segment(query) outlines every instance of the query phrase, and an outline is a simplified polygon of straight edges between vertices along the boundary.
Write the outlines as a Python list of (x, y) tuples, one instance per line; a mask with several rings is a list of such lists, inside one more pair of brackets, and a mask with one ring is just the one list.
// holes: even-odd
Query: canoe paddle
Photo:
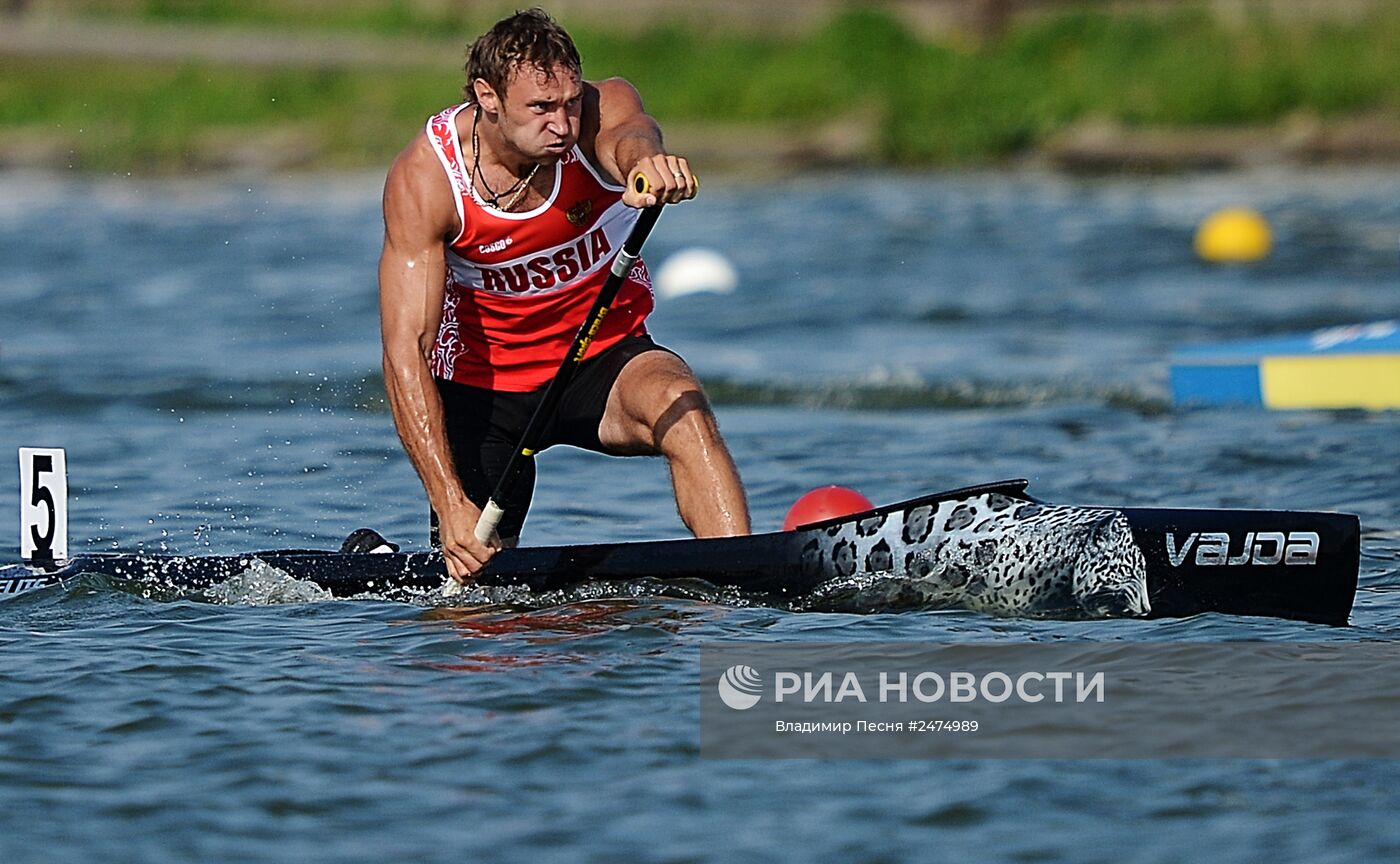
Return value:
[[(504, 500), (517, 481), (524, 466), (535, 455), (541, 435), (603, 322), (623, 282), (640, 256), (641, 248), (659, 217), (663, 205), (657, 204), (643, 209), (639, 217), (611, 266), (609, 275), (568, 350), (558, 370), (534, 412), (480, 516), (474, 532), (477, 540), (484, 544), (489, 543), (506, 512), (498, 502)], [(634, 180), (634, 188), (640, 194), (646, 194), (651, 187), (645, 175), (639, 174)], [(450, 578), (444, 587), (444, 594), (450, 597), (461, 592), (462, 586)]]

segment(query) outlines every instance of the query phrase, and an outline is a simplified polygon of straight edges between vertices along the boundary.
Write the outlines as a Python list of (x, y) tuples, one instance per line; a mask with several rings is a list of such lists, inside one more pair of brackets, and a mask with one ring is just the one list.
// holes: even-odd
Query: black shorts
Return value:
[[(495, 391), (438, 379), (436, 383), (443, 403), (445, 426), (458, 477), (469, 499), (480, 508), (485, 506), (547, 387), (524, 393)], [(645, 335), (627, 337), (579, 366), (543, 432), (537, 452), (559, 443), (607, 454), (597, 434), (613, 386), (625, 365), (634, 357), (656, 349), (672, 353)], [(535, 468), (533, 459), (527, 461), (516, 483), (501, 504), (505, 513), (497, 532), (507, 543), (518, 538), (534, 491)], [(436, 513), (432, 518), (432, 546), (438, 546)]]

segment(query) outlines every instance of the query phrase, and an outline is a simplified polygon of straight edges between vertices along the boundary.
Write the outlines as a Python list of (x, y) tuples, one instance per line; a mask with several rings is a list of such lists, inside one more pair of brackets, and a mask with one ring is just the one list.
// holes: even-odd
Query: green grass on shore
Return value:
[[(994, 161), (1022, 151), (1075, 121), (1093, 117), (1133, 126), (1261, 125), (1301, 111), (1325, 117), (1370, 112), (1400, 113), (1400, 15), (1357, 23), (1281, 23), (1262, 17), (1227, 25), (1198, 10), (1153, 16), (1077, 14), (1026, 21), (993, 43), (978, 47), (931, 44), (882, 13), (855, 10), (802, 37), (780, 39), (660, 27), (640, 36), (610, 35), (583, 27), (574, 29), (590, 77), (625, 75), (640, 87), (651, 111), (664, 121), (775, 124), (799, 134), (834, 118), (853, 114), (879, 123), (873, 159), (904, 164), (943, 165)], [(112, 61), (7, 59), (0, 85), (0, 132), (17, 129), (58, 137), (84, 167), (148, 171), (186, 167), (215, 140), (287, 126), (315, 143), (325, 163), (342, 166), (382, 164), (406, 142), (429, 113), (457, 98), (461, 85), (459, 52), (443, 57), (440, 72), (366, 69), (262, 69)], [(204, 23), (307, 24), (287, 17), (296, 4), (149, 1), (139, 6), (147, 17), (188, 20), (170, 11), (195, 9)], [(401, 35), (442, 34), (442, 20), (422, 20), (405, 4), (388, 4), (374, 16), (320, 22), (324, 25)]]
[(68, 0), (68, 13), (96, 19), (127, 20), (162, 23), (239, 25), (354, 32), (439, 38), (445, 33), (466, 32), (488, 27), (492, 22), (473, 10), (474, 4), (465, 1), (431, 8), (405, 0), (375, 0), (367, 2), (302, 2), (283, 0), (75, 0)]
[(144, 173), (183, 170), (228, 161), (222, 155), (242, 147), (285, 145), (285, 139), (267, 133), (281, 130), (318, 153), (321, 167), (354, 167), (388, 162), (433, 111), (453, 101), (457, 91), (451, 76), (420, 72), (386, 75), (357, 70), (332, 69), (278, 70), (83, 60), (10, 62), (0, 82), (0, 130), (13, 129), (36, 133), (62, 143), (75, 167)]

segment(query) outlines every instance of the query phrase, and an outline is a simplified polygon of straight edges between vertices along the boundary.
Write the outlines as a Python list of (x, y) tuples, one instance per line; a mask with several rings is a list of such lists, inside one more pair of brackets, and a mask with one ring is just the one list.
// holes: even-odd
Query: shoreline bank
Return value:
[[(711, 174), (734, 176), (793, 175), (823, 171), (884, 169), (917, 171), (1035, 169), (1074, 174), (1165, 174), (1245, 170), (1261, 166), (1365, 168), (1400, 165), (1400, 125), (1385, 118), (1363, 117), (1327, 125), (1310, 118), (1295, 118), (1273, 127), (1232, 127), (1201, 129), (1130, 129), (1112, 124), (1091, 122), (1069, 128), (1043, 144), (1007, 158), (964, 165), (887, 163), (869, 157), (870, 129), (837, 121), (809, 133), (789, 131), (778, 125), (705, 123), (666, 123), (668, 146)], [(113, 165), (97, 166), (80, 157), (64, 133), (0, 129), (0, 171), (70, 171), (158, 176), (219, 173), (359, 173), (387, 167), (392, 157), (380, 161), (323, 162), (322, 147), (314, 136), (288, 127), (211, 131), (184, 150), (179, 164)]]

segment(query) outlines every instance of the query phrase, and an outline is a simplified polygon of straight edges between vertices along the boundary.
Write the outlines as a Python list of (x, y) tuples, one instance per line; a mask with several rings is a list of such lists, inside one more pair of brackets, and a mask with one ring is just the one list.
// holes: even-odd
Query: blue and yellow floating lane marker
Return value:
[(1375, 410), (1400, 409), (1400, 320), (1323, 329), (1312, 334), (1178, 350), (1172, 358), (1171, 379), (1174, 402), (1180, 405), (1250, 404), (1275, 409), (1336, 409), (1357, 408)]

